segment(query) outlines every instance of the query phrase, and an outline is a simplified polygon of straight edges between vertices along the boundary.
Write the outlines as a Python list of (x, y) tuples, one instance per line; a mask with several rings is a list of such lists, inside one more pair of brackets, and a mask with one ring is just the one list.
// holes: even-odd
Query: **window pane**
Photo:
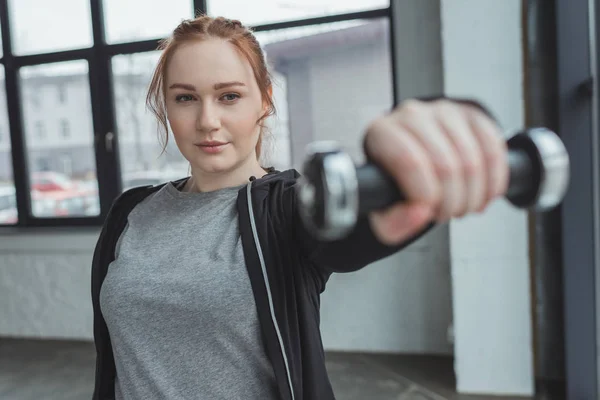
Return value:
[(292, 164), (291, 144), (290, 139), (287, 96), (287, 80), (286, 76), (275, 69), (271, 68), (271, 73), (273, 80), (273, 98), (276, 110), (276, 114), (268, 119), (266, 124), (268, 129), (263, 137), (263, 146), (261, 164), (266, 167), (272, 166), (279, 170), (285, 170), (291, 168)]
[(104, 8), (106, 32), (106, 38), (109, 43), (144, 40), (165, 37), (169, 35), (182, 19), (192, 18), (194, 14), (192, 0), (163, 0), (150, 2), (146, 0), (104, 0)]
[(115, 56), (112, 61), (113, 74), (114, 80), (115, 107), (117, 115), (117, 129), (122, 176), (123, 189), (144, 185), (152, 185), (187, 176), (188, 166), (185, 159), (181, 155), (172, 137), (169, 137), (167, 149), (162, 153), (162, 142), (158, 134), (158, 125), (154, 116), (145, 106), (146, 92), (160, 53), (158, 51)]
[[(290, 44), (292, 39), (314, 37), (320, 37), (319, 34), (330, 34), (328, 35), (323, 35), (323, 37), (331, 37), (330, 33), (334, 31), (339, 31), (355, 27), (362, 26), (369, 22), (369, 20), (353, 20), (347, 21), (326, 24), (312, 25), (278, 30), (258, 32), (255, 34), (262, 46), (278, 43), (281, 44), (270, 46), (273, 49)], [(305, 41), (303, 40), (296, 42), (301, 44)]]
[(290, 132), (287, 138), (291, 148), (291, 166), (298, 169), (302, 167), (307, 144), (316, 140), (333, 140), (339, 142), (357, 162), (365, 159), (362, 150), (362, 137), (369, 122), (393, 107), (393, 92), (389, 38), (389, 23), (386, 18), (360, 21), (326, 24), (316, 27), (294, 28), (269, 32), (258, 32), (256, 36), (264, 49), (272, 69), (285, 83), (285, 95), (279, 99), (278, 115)]
[[(25, 139), (28, 156), (31, 186), (32, 212), (35, 217), (71, 217), (96, 216), (100, 213), (93, 136), (93, 127), (89, 87), (88, 64), (84, 61), (72, 61), (21, 68), (20, 73), (23, 106)], [(73, 133), (69, 130), (66, 126), (73, 127)], [(57, 101), (63, 95), (64, 102)]]
[(15, 224), (18, 220), (14, 182), (12, 164), (11, 145), (6, 102), (4, 66), (0, 65), (0, 159), (0, 224)]
[(210, 15), (215, 16), (224, 16), (230, 18), (238, 19), (247, 25), (256, 25), (300, 19), (352, 12), (364, 11), (389, 7), (390, 0), (284, 0), (256, 0), (252, 1), (242, 0), (208, 0), (207, 8)]
[(50, 2), (35, 0), (9, 0), (9, 6), (13, 44), (13, 50), (17, 55), (37, 53), (42, 53), (89, 47), (93, 44), (89, 1), (75, 0), (54, 0)]

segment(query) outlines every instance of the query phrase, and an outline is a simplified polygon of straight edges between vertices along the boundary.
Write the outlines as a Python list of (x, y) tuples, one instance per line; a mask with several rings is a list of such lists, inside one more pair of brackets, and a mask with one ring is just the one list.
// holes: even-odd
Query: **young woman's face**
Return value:
[(167, 67), (165, 89), (167, 116), (177, 145), (184, 157), (190, 162), (193, 171), (204, 174), (225, 173), (257, 161), (255, 148), (260, 135), (260, 128), (257, 123), (265, 110), (258, 85), (249, 62), (241, 55), (231, 43), (216, 38), (184, 44), (175, 51)]

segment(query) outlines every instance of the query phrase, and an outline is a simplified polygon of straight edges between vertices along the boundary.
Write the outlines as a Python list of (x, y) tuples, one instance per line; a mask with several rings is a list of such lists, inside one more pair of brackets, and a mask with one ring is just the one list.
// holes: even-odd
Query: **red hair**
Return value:
[(216, 38), (224, 39), (235, 46), (240, 53), (247, 59), (252, 69), (260, 90), (263, 103), (267, 106), (267, 111), (256, 121), (262, 128), (256, 148), (256, 157), (260, 157), (262, 145), (262, 139), (265, 127), (262, 123), (267, 117), (275, 114), (275, 107), (272, 97), (272, 81), (264, 54), (259, 43), (251, 30), (243, 25), (240, 21), (219, 17), (214, 18), (205, 15), (201, 15), (193, 19), (183, 20), (175, 29), (170, 37), (161, 41), (158, 48), (162, 52), (152, 77), (146, 98), (146, 104), (156, 117), (164, 134), (164, 151), (168, 141), (168, 129), (165, 99), (165, 90), (167, 66), (174, 53), (180, 45), (188, 42)]

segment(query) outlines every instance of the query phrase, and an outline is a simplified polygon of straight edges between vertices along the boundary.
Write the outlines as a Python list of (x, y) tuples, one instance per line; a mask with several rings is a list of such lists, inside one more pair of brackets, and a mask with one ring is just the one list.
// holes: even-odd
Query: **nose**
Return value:
[(211, 104), (203, 103), (205, 104), (200, 105), (197, 113), (196, 124), (196, 129), (201, 132), (208, 133), (219, 129), (221, 126), (217, 108)]

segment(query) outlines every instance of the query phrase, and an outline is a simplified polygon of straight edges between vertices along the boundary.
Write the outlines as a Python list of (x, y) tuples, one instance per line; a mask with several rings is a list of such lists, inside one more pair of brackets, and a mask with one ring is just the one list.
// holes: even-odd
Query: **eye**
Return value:
[(223, 95), (221, 98), (227, 102), (232, 102), (240, 98), (240, 95), (236, 93), (230, 93)]
[(194, 97), (188, 94), (184, 94), (182, 95), (178, 95), (175, 97), (175, 101), (179, 103), (184, 102), (192, 101)]

